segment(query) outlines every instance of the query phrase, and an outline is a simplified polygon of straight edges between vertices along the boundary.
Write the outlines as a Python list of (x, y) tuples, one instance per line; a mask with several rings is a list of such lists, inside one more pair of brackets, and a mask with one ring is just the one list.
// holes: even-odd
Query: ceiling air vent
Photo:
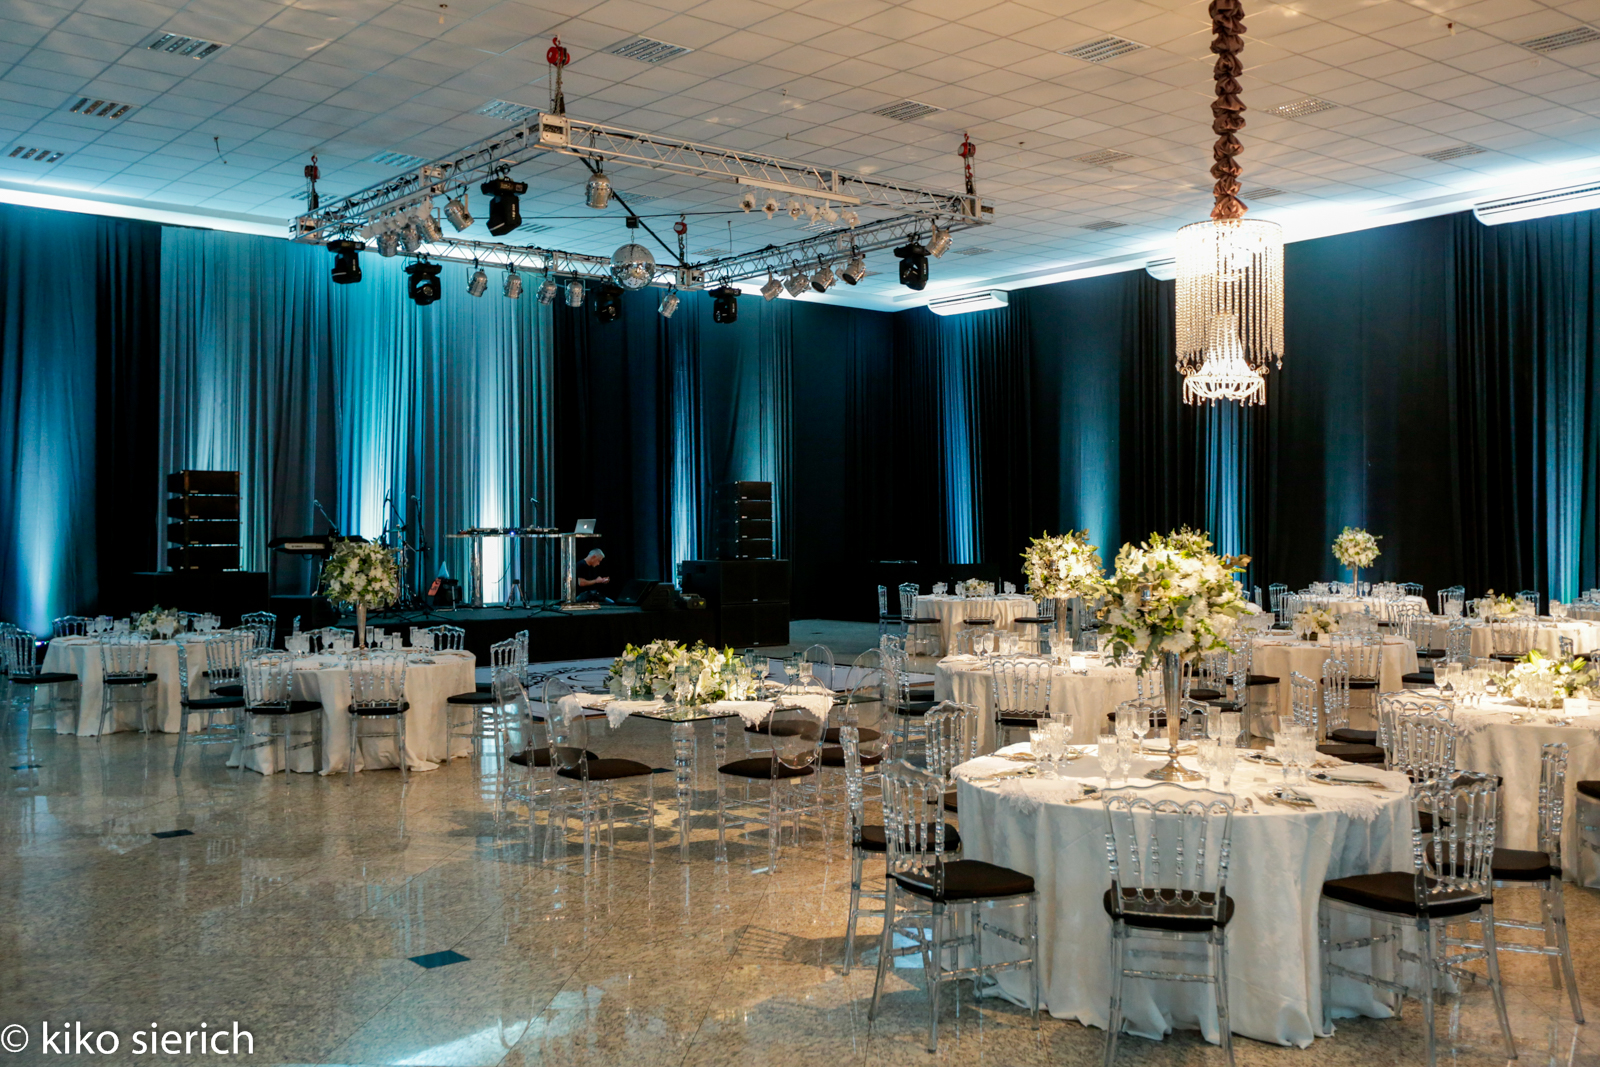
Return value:
[(1245, 201), (1266, 199), (1277, 196), (1284, 195), (1285, 191), (1270, 186), (1240, 191), (1239, 197)]
[(1341, 106), (1329, 101), (1313, 97), (1310, 97), (1287, 103), (1266, 109), (1266, 113), (1293, 119), (1297, 119), (1335, 109)]
[(29, 161), (47, 164), (52, 163), (63, 157), (65, 153), (61, 151), (18, 145), (11, 149), (6, 158), (21, 161)]
[(991, 254), (993, 250), (983, 247), (967, 247), (963, 246), (953, 250), (954, 255), (967, 256), (977, 256)]
[(520, 124), (540, 113), (542, 109), (538, 106), (500, 100), (492, 100), (476, 110), (477, 114), (503, 120), (515, 124)]
[(1462, 144), (1420, 154), (1425, 158), (1438, 162), (1447, 162), (1485, 153), (1485, 149), (1475, 145)]
[(939, 112), (945, 109), (911, 100), (905, 100), (874, 109), (870, 113), (899, 121), (912, 121)]
[(1074, 157), (1070, 157), (1072, 161), (1090, 166), (1101, 167), (1109, 167), (1116, 163), (1131, 159), (1132, 155), (1115, 150), (1107, 149)]
[(196, 60), (207, 59), (227, 46), (222, 44), (198, 38), (171, 33), (159, 33), (145, 46), (148, 50)]
[(655, 64), (673, 59), (692, 51), (688, 48), (640, 36), (619, 43), (605, 50), (607, 53), (646, 63)]
[(1541, 54), (1546, 54), (1577, 45), (1600, 41), (1600, 32), (1588, 26), (1580, 26), (1557, 33), (1542, 36), (1519, 42), (1520, 46)]
[(1126, 223), (1108, 220), (1099, 220), (1090, 223), (1082, 224), (1079, 228), (1092, 231), (1100, 232), (1112, 230), (1125, 227)]
[(412, 168), (417, 167), (426, 162), (424, 157), (392, 151), (386, 151), (373, 156), (370, 161), (376, 163), (397, 168)]
[(1115, 36), (1109, 35), (1069, 49), (1061, 50), (1059, 54), (1091, 63), (1102, 63), (1146, 48), (1147, 46)]
[(136, 105), (90, 97), (80, 97), (66, 108), (70, 114), (109, 120), (116, 120), (123, 117), (134, 109)]

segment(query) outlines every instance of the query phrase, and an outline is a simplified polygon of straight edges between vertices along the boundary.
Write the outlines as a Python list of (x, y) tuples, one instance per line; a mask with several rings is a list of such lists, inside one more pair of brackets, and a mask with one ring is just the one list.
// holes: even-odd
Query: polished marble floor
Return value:
[[(862, 926), (868, 966), (841, 973), (849, 869), (836, 833), (830, 851), (814, 835), (771, 876), (756, 872), (766, 848), (735, 849), (730, 864), (712, 863), (710, 824), (701, 820), (687, 866), (665, 847), (646, 865), (642, 840), (629, 833), (584, 876), (575, 848), (564, 865), (538, 862), (520, 825), (496, 825), (488, 790), (468, 759), (413, 777), (405, 790), (392, 770), (345, 779), (228, 772), (216, 750), (190, 762), (180, 786), (171, 775), (172, 738), (118, 734), (99, 741), (35, 733), (37, 770), (8, 770), (0, 812), (0, 1026), (26, 1026), (31, 1047), (0, 1056), (4, 1064), (226, 1062), (227, 1055), (128, 1056), (133, 1031), (242, 1027), (254, 1036), (253, 1063), (586, 1065), (993, 1064), (997, 1067), (1056, 1067), (1100, 1062), (1103, 1032), (1048, 1017), (1036, 1033), (1022, 1010), (994, 998), (947, 997), (938, 1055), (923, 1049), (926, 1006), (919, 969), (899, 971), (880, 1020), (868, 1027), (875, 923)], [(1504, 967), (1522, 1064), (1600, 1064), (1600, 1034), (1573, 1026), (1541, 960), (1506, 956)], [(1421, 1017), (1413, 1002), (1401, 1020), (1351, 1020), (1306, 1051), (1238, 1041), (1239, 1065), (1408, 1064), (1422, 1062)], [(1502, 1061), (1487, 993), (1478, 985), (1444, 1007), (1457, 1065)], [(1600, 900), (1588, 890), (1568, 889), (1577, 967), (1591, 1011), (1600, 1013)], [(1118, 1064), (1221, 1064), (1221, 1052), (1183, 1031), (1160, 1043), (1127, 1038)], [(122, 1053), (106, 1056), (44, 1055), (38, 1044), (43, 1023), (119, 1033)], [(666, 726), (632, 720), (606, 741), (606, 753), (669, 764)], [(428, 969), (412, 959), (448, 951), (467, 959)], [(1509, 907), (1527, 914), (1531, 900), (1511, 894)]]

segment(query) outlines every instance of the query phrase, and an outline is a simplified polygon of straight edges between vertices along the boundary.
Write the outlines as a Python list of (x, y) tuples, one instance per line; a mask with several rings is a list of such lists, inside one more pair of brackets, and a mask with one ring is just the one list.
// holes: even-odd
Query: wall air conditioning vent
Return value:
[(1487, 225), (1545, 217), (1572, 212), (1590, 210), (1600, 207), (1600, 180), (1578, 185), (1484, 201), (1474, 205), (1474, 214), (1479, 221)]
[(981, 290), (979, 291), (934, 298), (929, 301), (927, 306), (933, 313), (941, 315), (959, 314), (982, 310), (1006, 307), (1010, 298), (1008, 292), (1000, 290)]

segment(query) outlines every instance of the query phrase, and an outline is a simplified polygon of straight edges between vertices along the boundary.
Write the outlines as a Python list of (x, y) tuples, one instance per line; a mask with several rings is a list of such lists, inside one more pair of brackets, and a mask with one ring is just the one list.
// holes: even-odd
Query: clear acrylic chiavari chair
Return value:
[(885, 856), (887, 845), (882, 824), (869, 822), (867, 808), (869, 790), (877, 787), (877, 769), (887, 754), (887, 725), (884, 721), (885, 707), (881, 698), (884, 681), (881, 670), (869, 670), (858, 682), (846, 707), (846, 714), (839, 729), (845, 775), (847, 823), (851, 852), (850, 902), (845, 945), (844, 970), (847, 975), (854, 962), (856, 933), (862, 897), (883, 901), (883, 890), (863, 889), (863, 868), (869, 858)]
[(81, 688), (78, 676), (68, 672), (45, 672), (37, 657), (38, 641), (33, 633), (14, 626), (6, 626), (0, 633), (0, 649), (13, 712), (21, 721), (20, 725), (24, 763), (32, 763), (32, 721), (38, 690), (44, 689), (49, 697), (46, 706), (51, 729), (55, 729), (64, 692), (70, 700), (73, 711), (73, 735), (77, 735), (81, 710)]
[(1002, 747), (1010, 743), (1007, 731), (1036, 729), (1040, 721), (1050, 717), (1054, 671), (1051, 662), (1031, 657), (1002, 657), (991, 662), (991, 693), (997, 746)]
[(320, 702), (292, 700), (293, 656), (287, 653), (264, 651), (248, 658), (243, 665), (244, 707), (238, 714), (237, 734), (240, 744), (239, 767), (241, 774), (247, 769), (243, 753), (262, 748), (279, 747), (282, 755), (282, 769), (287, 780), (290, 770), (290, 752), (314, 748), (312, 770), (320, 772), (323, 730)]
[[(1230, 795), (1177, 785), (1166, 784), (1108, 792), (1103, 802), (1107, 823), (1105, 836), (1111, 885), (1102, 902), (1112, 922), (1112, 983), (1104, 1062), (1109, 1067), (1113, 1063), (1123, 1021), (1122, 1004), (1126, 978), (1204, 983), (1213, 986), (1215, 1015), (1214, 1029), (1201, 1020), (1202, 1034), (1215, 1033), (1230, 1065), (1234, 1064), (1228, 1001), (1227, 930), (1236, 909), (1226, 890), (1235, 800)], [(1129, 943), (1134, 940), (1204, 944), (1208, 956), (1204, 973), (1128, 968)], [(1187, 961), (1193, 957), (1150, 951), (1146, 956)]]
[(1460, 616), (1464, 611), (1465, 591), (1464, 586), (1457, 585), (1443, 588), (1437, 591), (1436, 597), (1438, 602), (1439, 614), (1447, 617)]
[[(550, 765), (554, 770), (550, 820), (547, 827), (546, 861), (554, 859), (557, 848), (564, 854), (568, 830), (567, 820), (575, 802), (582, 831), (584, 874), (591, 872), (593, 840), (598, 836), (603, 808), (607, 852), (616, 857), (616, 825), (643, 828), (647, 844), (647, 863), (654, 863), (656, 809), (654, 786), (655, 768), (626, 758), (592, 758), (588, 748), (592, 723), (609, 730), (609, 720), (602, 716), (591, 719), (582, 707), (563, 706), (558, 697), (555, 706), (546, 705), (546, 724)], [(644, 803), (623, 797), (624, 814), (618, 817), (617, 783), (644, 779)], [(547, 690), (547, 700), (555, 694)]]
[(1530, 616), (1513, 616), (1493, 620), (1490, 625), (1493, 652), (1490, 658), (1504, 662), (1515, 661), (1527, 655), (1532, 648), (1537, 629), (1537, 621)]
[(274, 646), (276, 637), (277, 615), (271, 612), (260, 611), (242, 614), (240, 629), (249, 630), (255, 637), (254, 647), (261, 650), (270, 649)]
[(889, 703), (889, 722), (893, 724), (894, 744), (897, 758), (908, 758), (914, 745), (925, 744), (926, 735), (923, 718), (936, 704), (929, 694), (925, 696), (913, 688), (906, 654), (891, 636), (880, 643), (881, 665), (885, 673), (885, 696)]
[[(799, 840), (801, 819), (807, 812), (819, 812), (815, 791), (804, 789), (805, 781), (816, 777), (826, 724), (808, 709), (783, 705), (781, 695), (765, 723), (771, 746), (769, 753), (727, 763), (718, 768), (717, 774), (740, 781), (747, 788), (756, 781), (768, 784), (765, 806), (756, 801), (739, 805), (740, 811), (729, 811), (732, 804), (725, 788), (718, 786), (717, 853), (719, 860), (726, 857), (727, 830), (759, 825), (765, 827), (768, 847), (767, 874), (776, 872), (783, 823), (792, 818), (796, 844)], [(826, 820), (821, 821), (826, 836)]]
[(102, 676), (102, 704), (97, 737), (106, 733), (108, 722), (115, 726), (116, 694), (132, 691), (135, 698), (141, 731), (148, 734), (151, 729), (146, 717), (147, 705), (154, 714), (154, 688), (159, 677), (149, 670), (150, 640), (143, 635), (125, 633), (102, 635), (100, 645)]
[[(239, 739), (242, 715), (245, 702), (243, 695), (190, 697), (190, 672), (188, 660), (188, 642), (178, 641), (177, 648), (179, 668), (180, 720), (173, 771), (175, 777), (181, 776), (187, 745), (228, 745), (230, 750)], [(190, 715), (200, 716), (199, 729), (190, 732)]]
[[(1420, 968), (1424, 977), (1419, 992), (1427, 1035), (1426, 1064), (1433, 1067), (1438, 1063), (1433, 1002), (1440, 980), (1446, 972), (1464, 973), (1466, 963), (1484, 961), (1508, 1058), (1516, 1058), (1499, 972), (1495, 930), (1492, 865), (1498, 803), (1497, 780), (1489, 775), (1454, 774), (1415, 780), (1411, 787), (1413, 863), (1411, 869), (1359, 875), (1324, 882), (1317, 930), (1321, 949), (1323, 1027), (1331, 1032), (1332, 978), (1349, 978), (1395, 995), (1395, 1014), (1408, 987), (1398, 980), (1377, 975), (1378, 946), (1387, 944), (1388, 972), (1397, 976), (1402, 961)], [(1440, 942), (1440, 927), (1463, 922), (1478, 922), (1483, 933), (1482, 948), (1450, 956)], [(1333, 912), (1341, 912), (1393, 930), (1383, 935), (1334, 939), (1331, 921)], [(1334, 962), (1337, 953), (1368, 949), (1375, 962), (1368, 973)], [(1420, 952), (1400, 948), (1400, 930), (1415, 929), (1421, 936)]]
[[(408, 780), (408, 756), (406, 742), (406, 713), (409, 708), (405, 695), (407, 658), (403, 653), (362, 650), (352, 654), (349, 661), (351, 693), (347, 774), (347, 784), (353, 784), (360, 741), (394, 737), (397, 748), (397, 761), (403, 786)], [(385, 719), (394, 728), (386, 732), (362, 731), (362, 724)]]
[[(899, 761), (882, 769), (881, 776), (886, 852), (884, 917), (869, 1022), (876, 1019), (891, 958), (915, 952), (922, 956), (930, 1004), (927, 1049), (937, 1051), (940, 985), (969, 978), (976, 985), (985, 974), (1026, 968), (1031, 974), (1033, 1026), (1037, 1029), (1039, 1000), (1037, 897), (1032, 876), (982, 861), (955, 858), (940, 802), (946, 781)], [(980, 916), (985, 908), (992, 913), (1002, 907), (1022, 911), (1020, 932)], [(996, 942), (1026, 948), (1026, 957), (1001, 961), (995, 958)], [(913, 942), (910, 947), (895, 947), (896, 932)]]
[(471, 741), (475, 765), (481, 769), (484, 744), (500, 734), (499, 719), (505, 714), (492, 688), (494, 678), (504, 671), (515, 671), (518, 648), (516, 639), (512, 638), (491, 645), (491, 681), (488, 691), (478, 688), (470, 692), (454, 694), (446, 698), (447, 732), (451, 739), (463, 738)]
[(52, 637), (79, 636), (88, 635), (90, 626), (93, 621), (90, 617), (74, 616), (65, 616), (54, 619), (52, 625)]
[(238, 631), (222, 631), (207, 635), (204, 641), (205, 668), (202, 672), (207, 696), (243, 696), (242, 667), (245, 656), (253, 645), (253, 635)]

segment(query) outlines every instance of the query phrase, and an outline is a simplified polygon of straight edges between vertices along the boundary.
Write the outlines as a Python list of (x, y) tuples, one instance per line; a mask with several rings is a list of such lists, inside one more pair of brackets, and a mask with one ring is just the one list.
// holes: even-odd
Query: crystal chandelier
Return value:
[(1212, 0), (1209, 10), (1213, 22), (1216, 98), (1212, 105), (1214, 133), (1218, 136), (1213, 148), (1214, 206), (1209, 220), (1179, 229), (1176, 256), (1176, 367), (1185, 378), (1185, 401), (1191, 403), (1229, 399), (1250, 403), (1264, 403), (1264, 378), (1273, 364), (1281, 369), (1283, 349), (1283, 237), (1277, 224), (1244, 218), (1247, 207), (1238, 199), (1240, 166), (1236, 158), (1243, 150), (1235, 134), (1245, 126), (1239, 81), (1244, 30), (1242, 0)]

